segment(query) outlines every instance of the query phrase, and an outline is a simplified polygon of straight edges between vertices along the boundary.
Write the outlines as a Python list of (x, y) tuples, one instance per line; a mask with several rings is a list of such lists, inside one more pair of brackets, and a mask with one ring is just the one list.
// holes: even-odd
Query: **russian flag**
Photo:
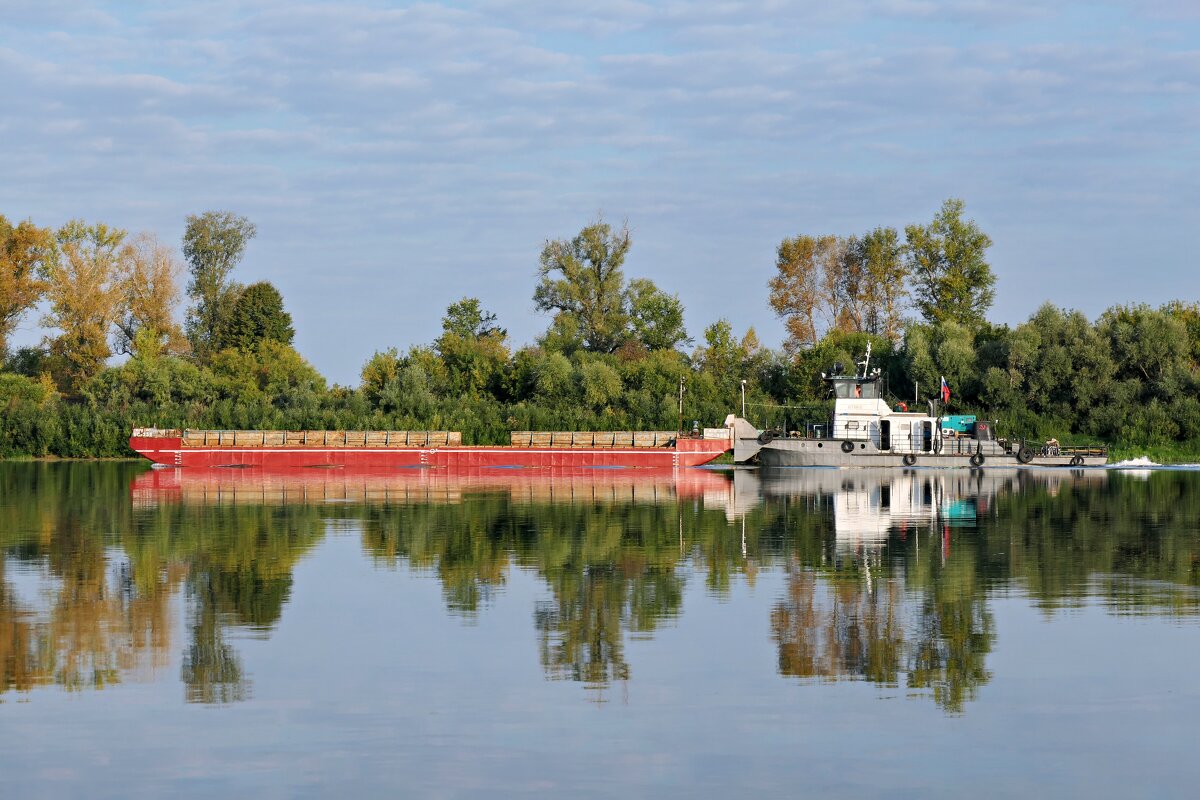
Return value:
[(943, 375), (941, 377), (941, 385), (940, 392), (943, 403), (948, 403), (951, 396), (951, 391)]

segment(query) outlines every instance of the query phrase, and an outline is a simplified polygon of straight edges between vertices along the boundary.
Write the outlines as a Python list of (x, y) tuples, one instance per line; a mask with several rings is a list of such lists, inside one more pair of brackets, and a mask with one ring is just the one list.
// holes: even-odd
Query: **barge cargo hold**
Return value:
[(710, 428), (691, 436), (668, 432), (512, 432), (509, 446), (463, 446), (461, 433), (445, 431), (242, 431), (134, 429), (130, 439), (130, 449), (163, 466), (285, 469), (300, 467), (354, 468), (439, 467), (459, 469), (484, 468), (612, 467), (663, 468), (700, 466), (713, 460), (734, 447), (731, 428)]

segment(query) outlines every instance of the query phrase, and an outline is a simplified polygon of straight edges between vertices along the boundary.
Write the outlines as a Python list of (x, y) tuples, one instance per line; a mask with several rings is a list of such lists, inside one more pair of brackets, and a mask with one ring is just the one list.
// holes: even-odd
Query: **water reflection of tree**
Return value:
[[(129, 674), (155, 670), (167, 661), (170, 642), (170, 595), (182, 576), (179, 570), (164, 569), (137, 582), (134, 578), (134, 566), (120, 555), (113, 532), (121, 530), (129, 506), (122, 503), (132, 471), (116, 466), (99, 470), (90, 465), (0, 464), (0, 680), (0, 689), (28, 690), (38, 685), (56, 684), (69, 689), (102, 688)], [(18, 562), (42, 578), (43, 602), (32, 605), (21, 601), (6, 580), (10, 562)], [(96, 497), (116, 497), (115, 503), (96, 502)]]
[(377, 563), (392, 566), (403, 560), (413, 569), (433, 572), (438, 576), (448, 608), (455, 613), (472, 617), (503, 586), (510, 562), (511, 542), (520, 533), (513, 530), (514, 523), (506, 512), (508, 498), (487, 494), (477, 494), (466, 504), (390, 505), (364, 507), (363, 547)]
[(774, 607), (771, 616), (772, 633), (778, 645), (780, 674), (798, 677), (836, 680), (846, 676), (861, 677), (881, 684), (896, 685), (902, 665), (905, 639), (900, 617), (902, 613), (901, 588), (895, 580), (878, 581), (872, 588), (852, 578), (821, 579), (816, 571), (792, 561), (787, 568), (786, 597)]
[(461, 503), (433, 506), (393, 506), (368, 509), (363, 545), (377, 560), (392, 564), (404, 558), (413, 568), (433, 570), (441, 580), (450, 610), (473, 615), (502, 583), (511, 563), (537, 572), (546, 582), (552, 597), (536, 606), (533, 620), (540, 636), (540, 658), (547, 675), (601, 686), (630, 676), (622, 639), (628, 633), (651, 633), (662, 620), (678, 613), (683, 593), (683, 579), (677, 568), (686, 555), (681, 548), (679, 507), (673, 503), (530, 504), (513, 502), (507, 494), (483, 493), (467, 495)]
[(907, 673), (909, 687), (932, 690), (935, 701), (948, 711), (961, 711), (965, 702), (975, 698), (978, 691), (991, 677), (985, 666), (986, 657), (991, 651), (995, 641), (994, 622), (981, 587), (975, 580), (976, 575), (969, 560), (952, 558), (935, 581), (921, 592), (916, 603), (916, 623), (909, 650)]
[(990, 677), (984, 662), (994, 643), (993, 621), (982, 592), (975, 591), (971, 584), (945, 575), (924, 590), (907, 593), (902, 577), (883, 576), (873, 579), (839, 570), (818, 571), (795, 562), (788, 565), (786, 594), (771, 612), (772, 634), (778, 645), (780, 672), (785, 675), (826, 680), (861, 679), (887, 686), (898, 686), (902, 676), (910, 689), (930, 690), (937, 704), (948, 711), (960, 711)]
[(175, 529), (207, 531), (202, 543), (187, 553), (190, 640), (184, 654), (181, 674), (188, 702), (225, 703), (246, 699), (250, 683), (235, 649), (224, 640), (230, 627), (265, 636), (278, 621), (290, 593), (294, 565), (321, 538), (325, 529), (315, 506), (182, 505), (155, 509), (161, 513), (146, 520), (155, 526), (164, 524)]
[[(172, 638), (172, 600), (187, 585), (191, 621), (183, 668), (187, 700), (203, 702), (235, 700), (245, 696), (245, 680), (235, 652), (223, 639), (229, 625), (265, 632), (278, 620), (291, 585), (292, 566), (323, 533), (321, 520), (313, 507), (257, 508), (164, 505), (135, 511), (129, 502), (128, 483), (139, 467), (115, 464), (0, 464), (0, 498), (18, 498), (0, 505), (0, 691), (54, 684), (70, 689), (97, 688), (162, 667), (169, 661)], [(41, 574), (48, 594), (43, 604), (24, 604), (4, 578), (13, 559)]]
[(249, 683), (236, 652), (224, 639), (224, 627), (217, 609), (225, 604), (226, 598), (211, 574), (199, 573), (191, 579), (190, 593), (193, 603), (190, 626), (190, 641), (185, 651), (181, 671), (187, 701), (202, 703), (227, 703), (243, 700), (248, 696)]

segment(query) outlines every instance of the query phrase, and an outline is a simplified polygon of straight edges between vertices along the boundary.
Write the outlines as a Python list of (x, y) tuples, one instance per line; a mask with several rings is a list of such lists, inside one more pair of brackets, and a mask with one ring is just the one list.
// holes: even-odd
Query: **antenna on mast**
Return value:
[(863, 361), (859, 362), (863, 369), (861, 377), (864, 378), (868, 377), (869, 362), (871, 354), (871, 341), (867, 342), (866, 354)]

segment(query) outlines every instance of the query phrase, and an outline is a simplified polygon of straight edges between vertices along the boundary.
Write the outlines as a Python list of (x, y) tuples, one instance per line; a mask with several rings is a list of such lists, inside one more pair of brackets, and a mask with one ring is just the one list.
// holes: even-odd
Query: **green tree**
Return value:
[(249, 350), (226, 349), (213, 356), (211, 367), (219, 391), (236, 402), (248, 402), (261, 398), (278, 408), (288, 407), (312, 400), (326, 390), (325, 379), (289, 345), (266, 338)]
[(1108, 339), (1120, 378), (1137, 378), (1152, 386), (1164, 389), (1161, 393), (1165, 399), (1174, 393), (1180, 373), (1187, 371), (1191, 362), (1191, 345), (1186, 324), (1181, 318), (1166, 311), (1156, 310), (1144, 305), (1114, 306), (1102, 315), (1097, 326)]
[(206, 362), (218, 348), (225, 327), (231, 318), (241, 288), (230, 279), (232, 271), (243, 257), (248, 241), (256, 235), (256, 227), (246, 218), (227, 211), (209, 211), (202, 214), (188, 216), (183, 240), (183, 252), (191, 277), (187, 292), (195, 303), (188, 313), (186, 328), (193, 352), (200, 361)]
[[(954, 406), (960, 406), (976, 397), (978, 378), (976, 364), (975, 337), (970, 329), (955, 322), (947, 321), (940, 324), (912, 324), (907, 328), (901, 354), (903, 371), (910, 385), (915, 382), (923, 399), (937, 396), (942, 376), (951, 387)], [(904, 396), (911, 396), (906, 389)]]
[(1046, 303), (1024, 324), (1018, 327), (1014, 337), (1020, 344), (1013, 347), (1011, 362), (1014, 372), (1019, 372), (1026, 405), (1036, 413), (1067, 421), (1086, 421), (1106, 400), (1115, 370), (1110, 349), (1100, 334), (1081, 312), (1063, 310)]
[(279, 291), (270, 282), (258, 282), (246, 287), (239, 295), (223, 336), (219, 337), (223, 346), (252, 350), (260, 342), (268, 340), (288, 345), (292, 344), (295, 335), (290, 314), (284, 310), (283, 299)]
[(388, 386), (394, 384), (405, 365), (396, 348), (390, 348), (385, 351), (375, 353), (362, 368), (360, 389), (371, 404), (378, 406)]
[(661, 290), (649, 279), (638, 278), (630, 281), (626, 291), (631, 328), (634, 336), (649, 350), (670, 350), (692, 342), (684, 327), (684, 308), (677, 295), (669, 294)]
[(1162, 310), (1171, 317), (1177, 320), (1183, 324), (1188, 335), (1190, 355), (1193, 368), (1200, 369), (1200, 303), (1195, 302), (1189, 303), (1181, 301), (1175, 301), (1164, 306)]
[[(590, 351), (611, 353), (627, 339), (628, 316), (625, 301), (622, 266), (632, 242), (627, 224), (616, 232), (601, 218), (584, 228), (573, 239), (546, 241), (540, 257), (540, 280), (533, 296), (538, 310), (555, 313), (553, 329), (575, 333), (583, 347)], [(568, 341), (560, 335), (554, 339)]]
[(445, 365), (451, 387), (460, 392), (477, 394), (486, 389), (498, 390), (509, 360), (509, 352), (505, 343), (507, 331), (495, 325), (496, 315), (483, 310), (477, 298), (465, 298), (449, 306), (443, 321), (443, 332), (433, 347)]
[(535, 391), (539, 397), (550, 400), (559, 400), (565, 398), (572, 389), (572, 376), (573, 372), (571, 362), (562, 353), (551, 352), (547, 353), (539, 353), (533, 364), (533, 377)]
[(985, 321), (985, 314), (993, 302), (995, 277), (985, 257), (992, 242), (973, 220), (964, 220), (962, 216), (965, 206), (962, 200), (952, 198), (945, 201), (930, 225), (906, 225), (907, 259), (915, 290), (915, 305), (928, 322), (953, 321), (976, 328)]
[(580, 387), (583, 401), (593, 409), (600, 410), (614, 403), (620, 398), (624, 388), (620, 374), (611, 366), (593, 357), (581, 363), (579, 371)]
[(49, 229), (37, 227), (27, 220), (15, 226), (0, 214), (0, 358), (7, 354), (7, 339), (15, 328), (21, 316), (42, 298), (46, 285), (42, 278), (46, 264), (53, 261), (56, 255), (54, 235)]
[(483, 310), (479, 299), (471, 297), (465, 297), (449, 306), (442, 320), (444, 334), (476, 339), (486, 336), (498, 336), (502, 338), (507, 337), (507, 331), (494, 324), (498, 318), (495, 314)]

